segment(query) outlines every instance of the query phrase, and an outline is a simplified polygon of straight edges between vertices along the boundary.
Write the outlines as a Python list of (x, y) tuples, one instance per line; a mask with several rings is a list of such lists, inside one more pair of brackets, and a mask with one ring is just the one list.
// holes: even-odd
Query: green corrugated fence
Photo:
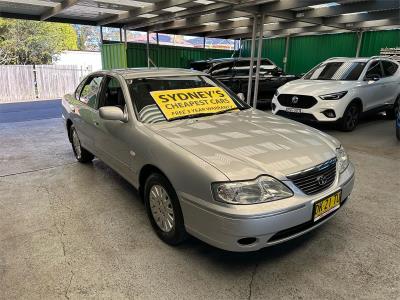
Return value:
[[(188, 68), (191, 61), (202, 60), (210, 58), (220, 58), (231, 57), (234, 51), (197, 48), (189, 48), (172, 46), (158, 45), (151, 44), (149, 47), (150, 57), (157, 67), (165, 67)], [(147, 57), (146, 44), (132, 43), (127, 43), (126, 47), (124, 43), (111, 43), (102, 45), (102, 57), (103, 69), (121, 68), (128, 67), (147, 67)]]
[[(350, 33), (330, 34), (314, 35), (291, 37), (289, 41), (287, 68), (287, 73), (298, 74), (306, 72), (314, 66), (327, 58), (340, 56), (351, 57), (356, 56), (357, 43), (358, 39), (356, 33)], [(381, 48), (390, 47), (400, 47), (400, 29), (394, 30), (372, 31), (363, 32), (359, 56), (364, 57), (379, 55)], [(263, 40), (263, 57), (271, 58), (278, 66), (282, 67), (285, 54), (286, 38), (271, 38)], [(243, 41), (242, 56), (250, 56), (250, 40)]]
[(111, 44), (103, 44), (101, 49), (102, 65), (103, 69), (107, 69), (126, 68), (127, 66), (127, 53), (125, 44), (121, 43), (113, 43)]

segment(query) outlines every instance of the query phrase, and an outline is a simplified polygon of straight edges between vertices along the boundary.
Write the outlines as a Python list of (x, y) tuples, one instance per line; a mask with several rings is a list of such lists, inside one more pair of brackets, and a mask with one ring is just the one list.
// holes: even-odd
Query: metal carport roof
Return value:
[(264, 15), (264, 36), (275, 36), (294, 35), (313, 32), (357, 31), (362, 30), (398, 27), (400, 23), (400, 0), (342, 0), (334, 2), (330, 0), (255, 0), (251, 1), (237, 0), (103, 0), (0, 0), (0, 16), (5, 17), (66, 22), (71, 23), (117, 27), (145, 31), (192, 35), (211, 37), (237, 38), (247, 38), (251, 36), (253, 23), (252, 18), (256, 15)]

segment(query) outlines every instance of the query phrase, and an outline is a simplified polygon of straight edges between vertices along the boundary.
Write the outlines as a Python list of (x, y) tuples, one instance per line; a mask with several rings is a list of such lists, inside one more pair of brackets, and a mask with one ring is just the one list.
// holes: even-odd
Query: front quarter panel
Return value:
[[(137, 154), (139, 163), (139, 174), (141, 169), (147, 165), (151, 165), (161, 170), (171, 183), (178, 194), (184, 193), (192, 195), (197, 198), (212, 201), (211, 183), (217, 181), (227, 181), (228, 179), (223, 173), (205, 161), (179, 146), (156, 133), (150, 129), (147, 125), (142, 124), (137, 127), (143, 141), (137, 144), (141, 145)], [(135, 185), (139, 187), (139, 178), (138, 176)]]

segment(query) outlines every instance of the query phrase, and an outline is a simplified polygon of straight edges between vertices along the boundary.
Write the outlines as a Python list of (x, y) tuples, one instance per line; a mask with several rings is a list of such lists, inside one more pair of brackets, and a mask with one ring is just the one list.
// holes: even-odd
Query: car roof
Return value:
[(199, 75), (206, 75), (205, 73), (188, 69), (172, 68), (128, 68), (124, 69), (114, 69), (106, 71), (102, 71), (102, 73), (113, 75), (117, 74), (127, 79), (145, 78), (152, 77), (182, 76)]
[(325, 62), (359, 62), (366, 62), (370, 60), (370, 58), (364, 57), (359, 58), (355, 57), (336, 57), (326, 60)]

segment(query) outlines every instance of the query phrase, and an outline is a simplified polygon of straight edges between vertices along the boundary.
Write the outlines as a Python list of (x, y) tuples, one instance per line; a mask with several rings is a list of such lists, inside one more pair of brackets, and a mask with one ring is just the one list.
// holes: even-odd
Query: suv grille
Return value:
[(295, 185), (307, 195), (311, 195), (316, 194), (330, 187), (333, 183), (335, 179), (336, 175), (336, 163), (337, 159), (333, 158), (309, 170), (304, 171), (291, 175), (287, 176), (288, 179), (292, 180)]
[(278, 101), (281, 105), (286, 107), (301, 108), (305, 109), (313, 107), (318, 102), (314, 97), (310, 96), (303, 95), (285, 94), (280, 94), (278, 97)]

